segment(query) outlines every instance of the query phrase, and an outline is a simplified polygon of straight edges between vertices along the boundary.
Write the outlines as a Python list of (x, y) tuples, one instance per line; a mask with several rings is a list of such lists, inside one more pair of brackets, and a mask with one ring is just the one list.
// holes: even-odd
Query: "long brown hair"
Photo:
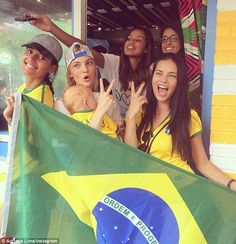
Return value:
[[(169, 54), (164, 54), (160, 57), (159, 57), (154, 66), (152, 77), (154, 73), (157, 65), (160, 61), (165, 60), (172, 60), (176, 64), (177, 68), (177, 84), (176, 89), (173, 94), (170, 100), (170, 119), (167, 126), (172, 138), (172, 152), (177, 151), (181, 156), (182, 160), (187, 161), (191, 161), (191, 148), (189, 128), (190, 123), (191, 113), (188, 91), (188, 83), (185, 62), (180, 56), (176, 54), (168, 53)], [(147, 84), (147, 95), (148, 103), (145, 108), (143, 117), (139, 127), (137, 131), (138, 140), (141, 141), (141, 136), (142, 132), (147, 130), (152, 127), (152, 123), (156, 115), (156, 109), (158, 102), (153, 92), (151, 79)]]
[(119, 67), (119, 77), (121, 85), (123, 90), (127, 90), (129, 86), (129, 81), (133, 80), (134, 82), (135, 80), (135, 87), (138, 87), (144, 80), (146, 83), (149, 78), (150, 74), (150, 65), (153, 63), (154, 59), (154, 42), (153, 37), (151, 33), (148, 29), (144, 28), (136, 28), (131, 31), (131, 32), (135, 30), (139, 30), (143, 32), (145, 34), (146, 44), (146, 48), (147, 52), (143, 54), (142, 60), (139, 63), (135, 69), (136, 70), (133, 70), (130, 64), (129, 58), (124, 52), (124, 46), (123, 46), (120, 58)]

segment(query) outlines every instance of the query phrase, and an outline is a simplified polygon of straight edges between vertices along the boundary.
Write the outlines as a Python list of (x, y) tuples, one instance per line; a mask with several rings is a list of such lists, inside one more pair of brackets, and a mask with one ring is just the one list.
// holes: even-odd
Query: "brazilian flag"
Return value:
[(122, 243), (143, 244), (147, 243), (154, 244), (160, 243), (173, 244), (181, 243), (185, 244), (223, 243), (236, 244), (236, 193), (206, 179), (175, 167), (129, 146), (117, 140), (108, 137), (99, 132), (41, 104), (23, 95), (19, 112), (19, 118), (17, 129), (11, 179), (10, 205), (7, 213), (8, 217), (4, 217), (7, 235), (17, 238), (31, 238), (58, 239), (60, 244), (79, 244), (106, 243), (111, 244)]

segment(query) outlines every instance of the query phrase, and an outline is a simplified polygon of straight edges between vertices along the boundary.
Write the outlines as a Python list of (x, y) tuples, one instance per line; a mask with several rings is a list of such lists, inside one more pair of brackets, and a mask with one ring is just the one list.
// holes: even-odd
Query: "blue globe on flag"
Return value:
[(179, 229), (177, 221), (173, 212), (166, 202), (163, 199), (149, 191), (137, 188), (124, 188), (116, 191), (112, 192), (106, 196), (97, 204), (93, 210), (97, 223), (96, 235), (98, 244), (109, 243), (131, 243), (144, 244), (146, 243), (155, 244), (159, 243), (164, 244), (174, 244), (179, 243)]

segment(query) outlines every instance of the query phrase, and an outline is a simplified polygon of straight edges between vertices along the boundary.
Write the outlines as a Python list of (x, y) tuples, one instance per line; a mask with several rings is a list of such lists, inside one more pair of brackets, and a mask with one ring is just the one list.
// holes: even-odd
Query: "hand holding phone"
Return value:
[(31, 16), (22, 16), (21, 17), (17, 17), (16, 16), (15, 21), (27, 22), (28, 21), (36, 20), (36, 18)]

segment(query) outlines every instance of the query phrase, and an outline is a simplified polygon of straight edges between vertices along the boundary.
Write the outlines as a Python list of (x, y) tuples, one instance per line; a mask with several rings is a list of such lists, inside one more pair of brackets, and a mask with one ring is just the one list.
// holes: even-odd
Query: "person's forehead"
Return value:
[(175, 62), (173, 60), (169, 59), (165, 60), (160, 60), (157, 64), (156, 69), (160, 69), (164, 68), (166, 69), (170, 69), (174, 71), (177, 71), (177, 67)]
[(81, 91), (77, 88), (75, 87), (77, 86), (73, 86), (70, 88), (69, 89), (66, 94), (66, 98), (68, 99), (72, 99), (76, 97), (81, 95)]
[(130, 34), (129, 36), (134, 37), (146, 38), (145, 37), (145, 35), (143, 31), (141, 30), (133, 30)]
[(163, 35), (169, 34), (173, 34), (178, 35), (178, 34), (174, 29), (170, 28), (166, 28), (163, 33)]

